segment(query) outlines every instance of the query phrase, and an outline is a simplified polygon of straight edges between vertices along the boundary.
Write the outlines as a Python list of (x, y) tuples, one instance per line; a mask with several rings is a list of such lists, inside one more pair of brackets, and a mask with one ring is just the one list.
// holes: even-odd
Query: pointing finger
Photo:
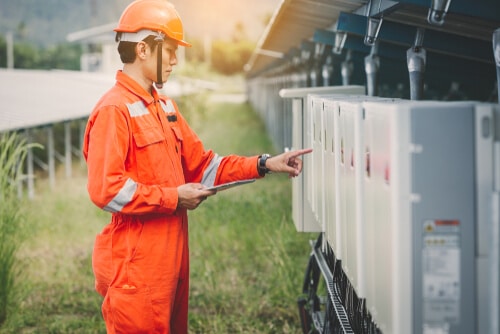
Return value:
[(304, 149), (288, 152), (291, 154), (290, 157), (290, 158), (294, 158), (302, 155), (311, 153), (314, 150), (311, 148), (306, 148), (308, 149)]

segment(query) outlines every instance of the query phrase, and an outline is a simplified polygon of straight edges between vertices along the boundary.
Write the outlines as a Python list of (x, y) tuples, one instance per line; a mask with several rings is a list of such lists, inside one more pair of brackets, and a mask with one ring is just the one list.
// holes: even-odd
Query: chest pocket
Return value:
[(176, 140), (176, 145), (175, 149), (178, 156), (180, 157), (182, 151), (182, 147), (183, 141), (182, 133), (180, 130), (177, 126), (171, 126), (172, 131)]
[(169, 160), (167, 152), (167, 146), (166, 139), (162, 131), (159, 127), (150, 127), (152, 128), (143, 129), (133, 134), (134, 141), (136, 146), (136, 150), (135, 154), (137, 171), (139, 182), (146, 184), (160, 184), (166, 182), (168, 179), (168, 172), (169, 168), (172, 164)]

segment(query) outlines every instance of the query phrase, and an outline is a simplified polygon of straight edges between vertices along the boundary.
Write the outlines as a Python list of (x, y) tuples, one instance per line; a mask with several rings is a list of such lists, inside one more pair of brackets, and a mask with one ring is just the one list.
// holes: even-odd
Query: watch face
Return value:
[(270, 159), (270, 154), (264, 154), (262, 157), (261, 161), (261, 165), (264, 173), (268, 173), (269, 171), (269, 170), (266, 166), (266, 162), (269, 157)]
[(265, 168), (265, 164), (266, 160), (271, 156), (268, 154), (264, 154), (261, 156), (260, 163), (263, 168)]
[(259, 159), (258, 162), (258, 169), (259, 175), (263, 176), (270, 171), (266, 167), (266, 160), (271, 156), (268, 154), (262, 154)]

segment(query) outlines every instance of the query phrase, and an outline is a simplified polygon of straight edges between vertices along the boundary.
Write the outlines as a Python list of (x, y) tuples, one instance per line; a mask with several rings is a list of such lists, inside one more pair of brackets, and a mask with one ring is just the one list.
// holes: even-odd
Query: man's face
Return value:
[[(178, 63), (176, 52), (178, 48), (178, 44), (173, 40), (167, 38), (161, 45), (162, 49), (162, 69), (161, 67), (162, 75), (162, 81), (163, 83), (167, 81), (174, 66)], [(158, 48), (155, 48), (155, 52), (151, 52), (151, 48), (148, 47), (146, 66), (144, 70), (146, 77), (154, 82), (158, 81), (157, 80), (157, 56)]]
[[(166, 39), (162, 44), (162, 82), (166, 82), (172, 71), (174, 66), (177, 65), (178, 61), (176, 53), (178, 48), (178, 43), (170, 39)], [(156, 55), (157, 49), (155, 53)]]

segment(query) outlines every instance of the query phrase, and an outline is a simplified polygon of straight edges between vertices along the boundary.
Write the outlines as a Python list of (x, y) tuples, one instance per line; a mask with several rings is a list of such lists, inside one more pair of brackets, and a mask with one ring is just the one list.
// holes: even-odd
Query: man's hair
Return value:
[[(122, 63), (134, 63), (136, 56), (135, 52), (136, 42), (120, 41), (118, 45), (118, 50)], [(151, 50), (154, 52), (157, 44), (158, 43), (154, 42), (155, 36), (149, 35), (151, 36), (146, 37), (143, 41), (150, 46)], [(116, 40), (119, 41), (119, 33), (116, 34)]]

